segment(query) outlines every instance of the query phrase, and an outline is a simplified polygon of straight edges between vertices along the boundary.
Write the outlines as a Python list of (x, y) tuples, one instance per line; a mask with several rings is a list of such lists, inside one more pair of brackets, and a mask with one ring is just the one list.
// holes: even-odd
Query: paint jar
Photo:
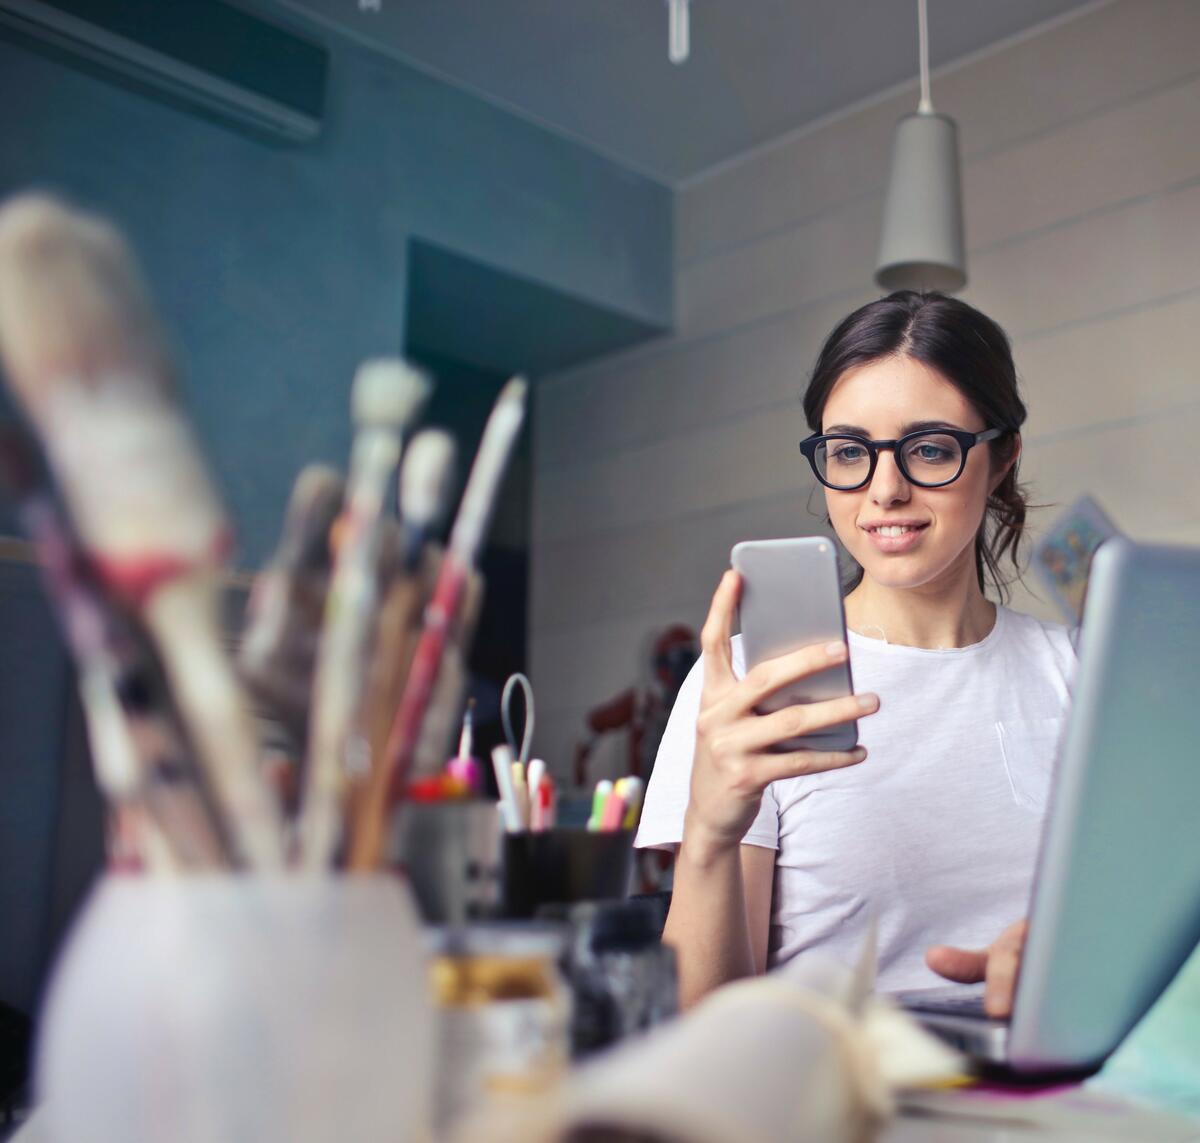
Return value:
[(572, 933), (565, 969), (573, 990), (572, 1055), (578, 1058), (666, 1022), (678, 1013), (678, 986), (675, 950), (661, 942), (661, 909), (652, 901), (636, 900), (586, 902), (573, 906), (566, 912)]
[(394, 1141), (428, 1139), (431, 1106), (433, 1014), (426, 986), (428, 957), (407, 885), (395, 877), (246, 875), (181, 877), (106, 876), (77, 921), (54, 971), (42, 1017), (35, 1085), (47, 1136), (55, 1142), (196, 1143), (240, 1139), (294, 1143), (334, 1139)]
[(569, 1063), (570, 992), (558, 966), (567, 939), (563, 927), (503, 923), (432, 930), (433, 957), (429, 971), (438, 1027), (434, 1122), (437, 1135), (450, 1131), (456, 1121), (493, 1101), (508, 1102), (536, 1097), (562, 1081)]

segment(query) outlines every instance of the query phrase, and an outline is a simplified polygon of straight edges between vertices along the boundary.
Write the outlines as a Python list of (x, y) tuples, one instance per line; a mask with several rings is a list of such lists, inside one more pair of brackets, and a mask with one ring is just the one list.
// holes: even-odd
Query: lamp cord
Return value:
[(928, 114), (934, 112), (930, 94), (928, 45), (927, 0), (918, 0), (919, 48), (921, 96), (917, 111), (922, 114)]

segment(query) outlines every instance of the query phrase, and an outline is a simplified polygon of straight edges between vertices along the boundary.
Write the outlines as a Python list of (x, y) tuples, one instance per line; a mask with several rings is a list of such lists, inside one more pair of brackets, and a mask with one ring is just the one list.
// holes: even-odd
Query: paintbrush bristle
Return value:
[(428, 429), (416, 434), (405, 453), (399, 480), (399, 501), (401, 516), (407, 526), (428, 529), (437, 525), (449, 508), (455, 477), (456, 446), (453, 437), (444, 429)]
[(131, 373), (166, 381), (167, 369), (165, 341), (134, 262), (118, 234), (102, 220), (73, 211), (47, 195), (26, 195), (13, 199), (0, 210), (0, 352), (15, 391), (35, 421), (42, 415), (48, 389), (56, 378), (67, 376), (82, 380), (113, 372)]
[(432, 384), (424, 372), (402, 360), (393, 358), (380, 358), (363, 362), (357, 370), (351, 393), (351, 411), (354, 424), (359, 427), (405, 428), (414, 421), (423, 408), (432, 390)]

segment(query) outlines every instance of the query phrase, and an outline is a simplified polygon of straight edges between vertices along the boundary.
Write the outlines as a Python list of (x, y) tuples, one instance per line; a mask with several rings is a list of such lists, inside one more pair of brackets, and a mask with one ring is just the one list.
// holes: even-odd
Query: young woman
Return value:
[[(988, 1012), (1005, 1015), (1011, 1002), (1045, 796), (1075, 660), (1066, 630), (998, 606), (983, 594), (988, 578), (1002, 595), (1001, 558), (1016, 559), (1026, 511), (1016, 474), (1025, 412), (1006, 335), (994, 322), (965, 303), (942, 295), (900, 292), (867, 305), (842, 320), (822, 349), (803, 403), (812, 435), (800, 446), (825, 490), (829, 522), (858, 570), (844, 602), (849, 643), (807, 648), (746, 671), (739, 637), (730, 638), (740, 589), (736, 572), (725, 573), (702, 632), (703, 655), (678, 695), (653, 771), (637, 841), (640, 846), (678, 846), (674, 892), (664, 938), (678, 949), (682, 1001), (689, 1005), (720, 984), (817, 950), (851, 963), (874, 915), (879, 921), (879, 988), (887, 991), (985, 979)], [(758, 716), (753, 710), (766, 695), (848, 654), (858, 695)], [(773, 743), (858, 718), (860, 747), (849, 753), (772, 753)]]

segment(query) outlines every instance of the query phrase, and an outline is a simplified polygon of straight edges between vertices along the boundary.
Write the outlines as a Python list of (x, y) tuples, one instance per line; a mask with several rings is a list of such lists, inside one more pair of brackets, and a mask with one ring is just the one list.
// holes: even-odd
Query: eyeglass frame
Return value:
[[(991, 428), (978, 433), (949, 427), (920, 429), (893, 440), (874, 440), (852, 433), (814, 434), (799, 443), (800, 450), (809, 462), (814, 474), (822, 485), (835, 491), (857, 491), (869, 485), (876, 469), (879, 452), (883, 450), (892, 451), (898, 469), (907, 482), (922, 488), (941, 488), (953, 483), (961, 477), (970, 451), (975, 445), (999, 438), (1009, 431), (1003, 428)], [(910, 474), (903, 459), (901, 448), (907, 441), (931, 435), (945, 435), (953, 437), (961, 448), (960, 467), (952, 477), (932, 484), (915, 479)], [(820, 442), (830, 440), (850, 440), (864, 445), (868, 450), (870, 461), (867, 474), (861, 482), (848, 487), (834, 484), (823, 477), (818, 469), (815, 454)]]

